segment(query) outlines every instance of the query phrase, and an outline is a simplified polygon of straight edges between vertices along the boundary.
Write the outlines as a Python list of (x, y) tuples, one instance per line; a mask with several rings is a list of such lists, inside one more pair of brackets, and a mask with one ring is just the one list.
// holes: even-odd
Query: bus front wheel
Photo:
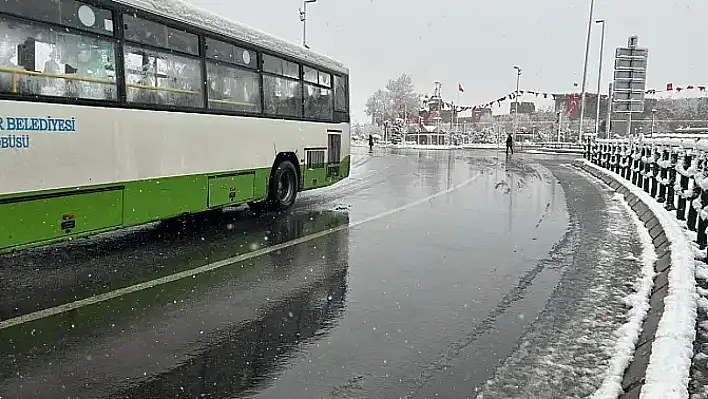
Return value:
[(278, 166), (272, 175), (269, 185), (267, 204), (268, 209), (274, 211), (281, 211), (289, 209), (294, 203), (297, 196), (299, 182), (297, 170), (291, 161), (283, 160)]

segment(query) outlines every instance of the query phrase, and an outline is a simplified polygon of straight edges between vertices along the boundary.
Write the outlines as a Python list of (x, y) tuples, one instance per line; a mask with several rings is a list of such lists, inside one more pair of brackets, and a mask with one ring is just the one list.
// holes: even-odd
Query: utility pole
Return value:
[(517, 141), (518, 121), (518, 105), (519, 93), (520, 77), (523, 70), (518, 66), (514, 66), (514, 68), (517, 72), (516, 88), (515, 97), (515, 106), (513, 134), (513, 146), (515, 146)]
[(590, 45), (591, 36), (593, 20), (594, 8), (595, 0), (591, 0), (589, 20), (588, 23), (588, 29), (586, 43), (585, 55), (581, 91), (580, 117), (579, 122), (579, 137), (582, 138), (585, 107), (586, 87)]
[(655, 115), (657, 111), (656, 109), (652, 109), (651, 112), (651, 126), (650, 137), (653, 138), (654, 131), (655, 125)]
[(302, 43), (303, 47), (309, 49), (309, 47), (307, 44), (306, 37), (307, 31), (306, 27), (307, 15), (307, 4), (316, 2), (318, 0), (304, 0), (303, 3), (303, 8), (299, 10), (300, 15), (300, 19), (303, 24), (303, 34)]
[(610, 83), (609, 86), (608, 96), (607, 111), (606, 128), (605, 126), (606, 134), (606, 139), (610, 139), (611, 119), (612, 108), (613, 94), (613, 83)]
[(599, 58), (598, 78), (597, 83), (597, 98), (596, 111), (595, 128), (594, 132), (598, 138), (599, 136), (599, 129), (600, 107), (600, 97), (602, 77), (603, 61), (604, 48), (605, 38), (605, 27), (606, 23), (605, 20), (597, 20), (596, 23), (602, 24), (601, 42)]

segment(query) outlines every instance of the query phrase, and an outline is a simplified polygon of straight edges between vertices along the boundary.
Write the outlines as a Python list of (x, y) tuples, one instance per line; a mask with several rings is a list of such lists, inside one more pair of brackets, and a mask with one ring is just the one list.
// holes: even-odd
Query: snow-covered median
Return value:
[(696, 334), (695, 327), (698, 295), (696, 289), (694, 255), (691, 246), (676, 219), (648, 194), (617, 174), (585, 161), (586, 166), (612, 177), (624, 186), (650, 208), (660, 223), (670, 243), (671, 257), (671, 266), (668, 278), (669, 284), (668, 293), (664, 301), (665, 308), (656, 333), (641, 395), (641, 399), (683, 399), (688, 398), (689, 373), (693, 354), (693, 342)]
[(622, 203), (631, 217), (639, 234), (639, 238), (642, 244), (642, 265), (641, 274), (635, 283), (635, 293), (627, 298), (627, 303), (631, 307), (628, 313), (627, 322), (616, 331), (617, 340), (606, 376), (600, 387), (591, 398), (595, 399), (615, 399), (623, 393), (622, 382), (624, 374), (633, 357), (636, 345), (642, 330), (642, 326), (650, 306), (649, 299), (653, 288), (654, 270), (654, 263), (658, 260), (649, 231), (629, 206), (623, 198)]

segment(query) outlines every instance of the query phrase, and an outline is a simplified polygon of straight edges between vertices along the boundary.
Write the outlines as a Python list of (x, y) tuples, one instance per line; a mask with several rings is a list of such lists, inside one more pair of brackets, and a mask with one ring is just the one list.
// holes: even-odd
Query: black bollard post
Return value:
[(670, 156), (670, 163), (668, 169), (668, 178), (667, 189), (666, 202), (665, 209), (669, 211), (675, 210), (675, 199), (676, 187), (678, 186), (680, 193), (680, 187), (677, 183), (677, 173), (676, 169), (678, 162), (679, 156), (678, 149), (675, 144), (670, 146), (671, 155)]
[(637, 187), (641, 187), (643, 183), (642, 179), (642, 175), (643, 165), (642, 159), (644, 156), (644, 150), (643, 146), (640, 146), (639, 151), (640, 149), (640, 156), (637, 162), (637, 165), (635, 171), (634, 183)]
[(646, 159), (644, 165), (643, 174), (644, 178), (642, 187), (645, 192), (648, 193), (650, 192), (651, 173), (653, 157), (653, 149), (650, 147), (648, 147), (646, 155)]
[(614, 153), (614, 169), (615, 173), (620, 174), (621, 172), (620, 168), (621, 152), (621, 146), (619, 142), (615, 142)]
[(634, 185), (638, 185), (640, 175), (639, 171), (640, 171), (641, 164), (642, 148), (636, 142), (634, 145), (633, 157), (632, 168), (632, 178), (631, 180)]
[(646, 146), (642, 145), (642, 156), (640, 159), (638, 176), (637, 177), (637, 185), (639, 188), (643, 188), (645, 178), (646, 170), (645, 170), (648, 159), (648, 151)]
[(680, 189), (678, 193), (678, 201), (676, 213), (677, 220), (686, 220), (686, 208), (689, 186), (690, 182), (688, 170), (692, 162), (692, 154), (686, 149), (684, 154), (683, 161), (679, 160), (679, 167), (677, 171), (680, 175), (680, 179), (679, 183)]
[(588, 159), (591, 163), (593, 160), (593, 158), (595, 154), (595, 140), (588, 140), (588, 145), (589, 155)]
[[(708, 227), (708, 214), (706, 205), (708, 205), (708, 187), (708, 174), (705, 170), (696, 175), (698, 179), (696, 182), (700, 192), (700, 202), (701, 208), (697, 210), (698, 216), (697, 237), (696, 242), (700, 247), (701, 249), (705, 249), (708, 242), (708, 238), (706, 230)], [(704, 166), (705, 168), (705, 161)]]
[(668, 179), (668, 168), (671, 162), (669, 157), (671, 156), (669, 152), (670, 146), (665, 142), (661, 149), (661, 160), (657, 163), (660, 168), (659, 182), (659, 198), (657, 199), (659, 203), (665, 203), (667, 200), (667, 186), (669, 182)]
[(655, 146), (652, 155), (651, 159), (650, 178), (650, 194), (652, 198), (656, 198), (658, 193), (659, 169), (658, 163), (660, 155), (660, 148), (657, 146)]
[(689, 198), (687, 198), (688, 204), (687, 226), (690, 231), (697, 231), (697, 224), (698, 208), (700, 205), (700, 188), (696, 183), (695, 177), (699, 175), (702, 164), (702, 160), (697, 156), (695, 156), (693, 164), (689, 171), (690, 172), (691, 188), (690, 187), (691, 193)]
[(623, 174), (622, 174), (625, 179), (630, 180), (631, 178), (631, 148), (626, 142), (623, 147), (622, 165), (623, 169)]

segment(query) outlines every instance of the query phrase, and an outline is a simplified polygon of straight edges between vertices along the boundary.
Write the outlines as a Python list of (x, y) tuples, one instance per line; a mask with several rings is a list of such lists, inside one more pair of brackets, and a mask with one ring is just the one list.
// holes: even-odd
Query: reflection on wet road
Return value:
[[(562, 274), (563, 253), (558, 248), (570, 224), (563, 190), (546, 165), (566, 162), (562, 159), (517, 156), (500, 160), (495, 152), (410, 151), (355, 155), (352, 178), (334, 187), (302, 194), (295, 209), (284, 215), (255, 217), (240, 209), (194, 217), (182, 223), (165, 223), (67, 244), (0, 257), (0, 321), (15, 320), (0, 331), (0, 398), (239, 398), (339, 398), (430, 397), (444, 380), (471, 396), (495, 371), (544, 308)], [(451, 382), (441, 376), (443, 371), (469, 356), (465, 374)], [(60, 308), (67, 303), (79, 303), (72, 309)], [(93, 302), (75, 302), (100, 297)]]

